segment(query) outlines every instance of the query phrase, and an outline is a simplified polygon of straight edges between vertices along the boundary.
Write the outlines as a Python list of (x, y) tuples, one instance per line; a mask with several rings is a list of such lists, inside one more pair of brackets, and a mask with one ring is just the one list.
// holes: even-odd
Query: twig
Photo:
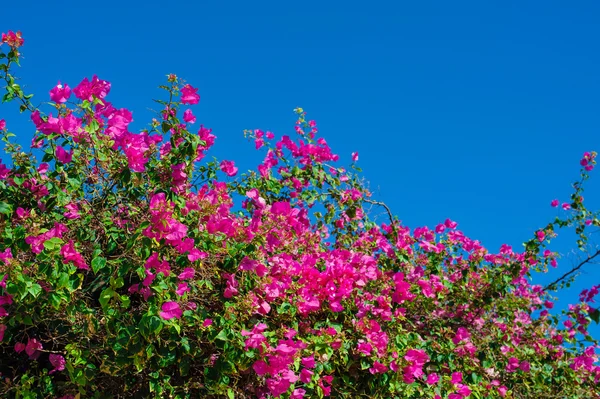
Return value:
[(600, 249), (593, 253), (595, 254), (589, 256), (568, 272), (564, 274), (551, 283), (545, 286), (542, 291), (546, 291), (555, 286), (569, 276), (577, 271), (586, 264), (596, 257), (600, 255)]

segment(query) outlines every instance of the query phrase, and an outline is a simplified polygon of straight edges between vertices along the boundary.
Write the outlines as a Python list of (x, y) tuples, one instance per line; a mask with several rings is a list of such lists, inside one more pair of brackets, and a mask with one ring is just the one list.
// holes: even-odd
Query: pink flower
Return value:
[(70, 203), (64, 206), (67, 210), (67, 212), (63, 213), (63, 217), (64, 216), (68, 219), (76, 219), (80, 218), (80, 215), (78, 211), (79, 210), (77, 204), (73, 203)]
[(460, 343), (469, 339), (471, 335), (467, 329), (463, 327), (459, 327), (452, 341), (456, 346)]
[(4, 337), (5, 330), (7, 329), (7, 326), (3, 324), (0, 324), (0, 341), (1, 343)]
[(511, 357), (506, 367), (506, 370), (509, 372), (513, 372), (517, 370), (519, 368), (520, 364), (518, 359), (514, 357)]
[(300, 373), (300, 381), (306, 384), (310, 383), (311, 380), (314, 373), (311, 371), (307, 369), (303, 369)]
[(73, 151), (71, 148), (70, 152), (66, 152), (61, 146), (57, 146), (56, 149), (56, 157), (58, 161), (64, 164), (70, 163), (72, 160)]
[(455, 222), (449, 219), (446, 219), (444, 223), (446, 227), (450, 229), (454, 229), (456, 228), (458, 224)]
[(3, 43), (7, 43), (10, 47), (17, 48), (23, 45), (24, 41), (24, 40), (21, 35), (21, 34), (20, 30), (15, 33), (9, 29), (8, 33), (2, 33), (1, 38), (0, 44)]
[(563, 203), (562, 205), (562, 209), (566, 211), (567, 210), (571, 209), (571, 208), (570, 204), (566, 203)]
[(554, 199), (553, 201), (552, 199), (551, 206), (554, 207), (558, 207), (559, 205), (559, 201), (558, 199)]
[(462, 382), (462, 379), (463, 377), (461, 372), (453, 372), (451, 378), (451, 383), (453, 384), (457, 384)]
[(66, 362), (63, 356), (55, 354), (50, 354), (49, 356), (49, 360), (52, 365), (55, 368), (48, 373), (52, 374), (58, 371), (61, 371), (65, 369)]
[(185, 293), (190, 291), (190, 289), (186, 282), (182, 282), (184, 283), (179, 283), (176, 292), (179, 296), (183, 296)]
[(195, 275), (195, 269), (188, 267), (189, 268), (185, 268), (182, 273), (180, 273), (178, 277), (180, 280), (184, 280), (193, 279)]
[(388, 367), (385, 365), (377, 361), (375, 361), (373, 365), (374, 366), (370, 368), (369, 371), (372, 374), (377, 374), (384, 373), (387, 371)]
[(220, 166), (221, 170), (229, 176), (233, 176), (237, 174), (238, 169), (235, 165), (233, 161), (229, 161), (225, 160), (221, 162)]
[(546, 236), (545, 232), (541, 230), (540, 230), (536, 232), (536, 235), (539, 241), (544, 241), (544, 240)]
[(303, 366), (304, 367), (310, 369), (314, 368), (315, 366), (315, 361), (314, 356), (312, 356), (308, 357), (302, 358), (301, 362)]
[(179, 319), (183, 313), (183, 312), (179, 306), (180, 305), (176, 302), (170, 301), (172, 302), (166, 302), (162, 305), (160, 315), (163, 319), (168, 320), (174, 318)]
[(50, 90), (50, 99), (56, 103), (64, 103), (67, 101), (71, 94), (71, 88), (67, 85), (65, 83), (65, 86), (61, 85), (59, 80), (57, 86)]
[(531, 371), (530, 370), (530, 363), (526, 361), (522, 361), (519, 367), (522, 371), (527, 372)]
[(207, 327), (211, 326), (213, 322), (212, 319), (205, 319), (202, 325), (203, 327)]
[(501, 386), (499, 387), (498, 388), (498, 392), (503, 399), (506, 395), (508, 391), (508, 388), (505, 386)]
[(292, 393), (290, 396), (290, 399), (303, 399), (307, 391), (301, 388), (296, 388)]
[(352, 159), (354, 163), (355, 162), (358, 161), (359, 157), (359, 156), (358, 152), (354, 152), (350, 155), (352, 155)]
[(439, 375), (435, 373), (432, 373), (427, 376), (426, 383), (430, 385), (435, 385), (440, 379)]
[(20, 353), (25, 350), (26, 346), (26, 345), (20, 342), (17, 342), (14, 346), (14, 348), (15, 352)]
[(94, 75), (91, 82), (85, 77), (80, 84), (73, 89), (75, 96), (81, 100), (93, 101), (93, 96), (103, 100), (110, 91), (111, 85), (109, 82), (102, 80), (98, 79), (97, 75)]
[(193, 114), (191, 109), (187, 109), (184, 113), (183, 117), (184, 121), (188, 123), (192, 123), (192, 124), (196, 122), (196, 118)]
[(6, 121), (4, 119), (0, 119), (0, 131), (2, 131), (6, 129)]
[(30, 338), (27, 343), (25, 347), (25, 351), (28, 356), (32, 359), (37, 359), (41, 353), (42, 352), (38, 352), (43, 348), (42, 344), (38, 340), (34, 338)]
[(198, 104), (200, 97), (197, 93), (198, 89), (197, 88), (193, 88), (191, 85), (187, 84), (181, 90), (181, 102), (184, 104)]

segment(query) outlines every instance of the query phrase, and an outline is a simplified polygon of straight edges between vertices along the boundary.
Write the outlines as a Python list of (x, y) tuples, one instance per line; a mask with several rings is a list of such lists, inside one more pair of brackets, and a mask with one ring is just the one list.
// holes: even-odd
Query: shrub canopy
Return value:
[[(356, 153), (349, 169), (344, 169), (303, 109), (296, 109), (295, 133), (280, 138), (260, 130), (244, 132), (266, 156), (256, 171), (240, 173), (232, 160), (208, 161), (205, 156), (216, 139), (209, 128), (197, 125), (191, 106), (199, 103), (198, 89), (169, 74), (159, 114), (141, 133), (129, 133), (132, 111), (109, 102), (110, 83), (95, 76), (72, 87), (60, 83), (50, 91), (50, 101), (35, 107), (12, 74), (23, 40), (19, 32), (2, 34), (0, 74), (6, 82), (4, 102), (13, 102), (30, 115), (36, 131), (28, 153), (11, 141), (11, 125), (0, 119), (0, 132), (11, 162), (0, 166), (0, 390), (2, 397), (42, 398), (46, 397), (307, 398), (597, 398), (600, 371), (587, 325), (599, 315), (590, 305), (599, 289), (593, 286), (561, 317), (547, 312), (553, 305), (551, 294), (570, 280), (576, 269), (546, 287), (531, 284), (529, 276), (555, 266), (557, 255), (546, 247), (560, 228), (575, 228), (579, 248), (586, 249), (589, 226), (600, 226), (597, 216), (583, 205), (583, 184), (595, 164), (595, 153), (583, 154), (581, 177), (559, 217), (534, 233), (521, 252), (505, 244), (497, 254), (464, 235), (450, 219), (431, 228), (408, 229), (381, 203), (375, 200), (360, 179)], [(369, 217), (371, 207), (382, 207), (390, 217), (383, 224)], [(591, 252), (579, 267), (599, 254)]]

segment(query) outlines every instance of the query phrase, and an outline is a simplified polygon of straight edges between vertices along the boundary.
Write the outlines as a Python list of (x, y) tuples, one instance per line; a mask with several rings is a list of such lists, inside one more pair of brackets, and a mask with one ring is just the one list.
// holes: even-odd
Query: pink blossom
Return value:
[(198, 89), (191, 86), (191, 85), (188, 84), (181, 88), (181, 102), (184, 104), (198, 104), (200, 97), (197, 93)]
[(193, 279), (195, 275), (195, 269), (188, 267), (189, 268), (185, 268), (182, 273), (179, 274), (178, 278), (181, 280), (186, 280)]
[(183, 282), (181, 283), (179, 283), (177, 289), (176, 288), (176, 292), (179, 296), (183, 296), (185, 293), (190, 291), (190, 289), (187, 283)]
[(469, 339), (471, 335), (467, 329), (463, 327), (459, 327), (452, 341), (456, 346), (460, 343)]
[(310, 383), (311, 380), (314, 373), (311, 371), (307, 369), (303, 369), (300, 373), (300, 381), (306, 384)]
[(10, 47), (17, 48), (23, 45), (24, 41), (24, 40), (21, 35), (21, 34), (20, 30), (15, 33), (9, 29), (8, 33), (2, 33), (1, 38), (0, 44), (3, 43), (7, 43)]
[(70, 203), (64, 206), (67, 210), (68, 211), (62, 214), (68, 219), (76, 219), (80, 218), (79, 210), (77, 204), (73, 203)]
[(355, 162), (357, 162), (359, 158), (359, 156), (358, 152), (354, 152), (350, 155), (352, 155), (352, 160)]
[(563, 203), (562, 205), (562, 209), (566, 211), (567, 210), (571, 209), (571, 208), (570, 204), (566, 203)]
[(70, 152), (66, 152), (65, 149), (60, 146), (56, 146), (56, 157), (58, 161), (64, 164), (70, 163), (72, 160), (73, 151), (71, 148)]
[(5, 332), (7, 328), (7, 326), (3, 324), (0, 324), (0, 341), (1, 343), (4, 337)]
[(384, 373), (387, 371), (388, 367), (385, 365), (377, 361), (375, 361), (373, 365), (373, 367), (369, 368), (369, 372), (372, 374), (379, 374)]
[(73, 89), (75, 96), (81, 100), (93, 101), (93, 96), (103, 100), (110, 91), (111, 85), (109, 82), (102, 80), (98, 79), (97, 75), (94, 75), (91, 82), (85, 77), (80, 84)]
[(65, 369), (66, 362), (63, 356), (55, 354), (50, 354), (49, 356), (49, 360), (52, 365), (55, 368), (48, 373), (52, 374), (58, 371), (61, 371)]
[(6, 121), (4, 119), (0, 119), (0, 131), (2, 131), (6, 129)]
[(35, 338), (29, 338), (27, 343), (24, 349), (25, 349), (26, 354), (31, 358), (29, 359), (37, 359), (41, 353), (40, 351), (43, 347), (41, 343)]
[(192, 124), (196, 122), (196, 118), (193, 114), (191, 109), (188, 109), (184, 112), (183, 117), (184, 121), (188, 123), (192, 123)]
[(233, 161), (229, 161), (225, 160), (221, 162), (220, 166), (221, 170), (229, 176), (235, 176), (237, 173), (238, 169), (235, 165)]
[(171, 302), (166, 302), (161, 306), (162, 311), (159, 313), (162, 318), (166, 320), (169, 320), (173, 318), (179, 318), (181, 317), (183, 312), (182, 311), (178, 303), (173, 301), (169, 301)]
[(213, 322), (212, 319), (205, 319), (202, 325), (203, 327), (207, 327), (211, 326)]
[(558, 199), (554, 199), (553, 201), (552, 199), (551, 206), (554, 207), (558, 207), (559, 205), (559, 201)]
[(462, 379), (463, 377), (461, 372), (453, 372), (451, 376), (451, 383), (453, 384), (457, 384), (462, 382)]
[(544, 241), (544, 240), (546, 236), (545, 232), (541, 230), (540, 230), (536, 232), (536, 235), (539, 241)]
[(426, 383), (430, 385), (435, 385), (440, 379), (439, 375), (436, 373), (432, 373), (427, 376)]
[(296, 388), (292, 393), (290, 396), (290, 399), (303, 399), (307, 391), (301, 388)]
[(57, 85), (52, 89), (50, 91), (50, 99), (56, 103), (65, 103), (69, 98), (71, 94), (71, 88), (67, 85), (61, 85), (59, 80)]

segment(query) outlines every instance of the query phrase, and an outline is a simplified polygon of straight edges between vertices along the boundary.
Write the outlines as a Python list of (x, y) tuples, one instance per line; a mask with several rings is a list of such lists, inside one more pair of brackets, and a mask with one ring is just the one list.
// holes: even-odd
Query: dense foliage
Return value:
[[(549, 313), (553, 305), (551, 294), (576, 274), (574, 269), (546, 288), (530, 284), (530, 275), (556, 266), (556, 255), (546, 247), (560, 228), (575, 228), (580, 248), (587, 249), (586, 229), (600, 222), (583, 204), (583, 184), (595, 164), (595, 153), (584, 154), (580, 179), (557, 219), (534, 233), (521, 252), (505, 245), (495, 254), (464, 235), (450, 219), (432, 228), (408, 229), (383, 204), (376, 202), (361, 181), (354, 153), (350, 170), (344, 170), (303, 110), (298, 108), (293, 138), (256, 130), (245, 133), (266, 156), (255, 172), (239, 173), (233, 161), (207, 161), (204, 157), (216, 139), (208, 127), (193, 128), (196, 118), (188, 106), (199, 103), (197, 89), (169, 74), (159, 114), (142, 133), (128, 132), (133, 113), (109, 102), (110, 83), (93, 76), (74, 87), (60, 83), (50, 91), (50, 101), (35, 107), (12, 74), (23, 40), (19, 33), (2, 34), (0, 73), (7, 84), (3, 101), (16, 103), (31, 116), (36, 133), (27, 152), (11, 141), (11, 125), (0, 119), (0, 131), (11, 163), (0, 167), (0, 396), (38, 398), (48, 397), (307, 398), (590, 398), (599, 396), (600, 368), (586, 326), (599, 315), (590, 305), (599, 289), (593, 286), (562, 316)], [(386, 210), (390, 219), (381, 224), (368, 217), (371, 206)]]

